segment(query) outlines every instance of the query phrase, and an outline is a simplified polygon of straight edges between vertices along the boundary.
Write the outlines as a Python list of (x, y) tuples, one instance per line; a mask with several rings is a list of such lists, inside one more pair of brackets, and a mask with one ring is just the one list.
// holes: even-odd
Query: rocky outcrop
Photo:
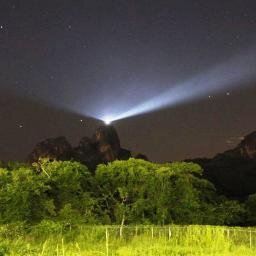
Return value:
[(93, 143), (91, 139), (87, 137), (83, 137), (80, 141), (78, 146), (72, 149), (72, 159), (74, 159), (76, 161), (80, 162), (85, 165), (91, 170), (95, 170), (97, 165), (101, 163), (102, 161), (101, 157), (98, 152), (97, 149), (96, 145)]
[(140, 159), (148, 161), (148, 159), (146, 155), (139, 153), (135, 155), (134, 158), (136, 159)]
[(239, 145), (235, 148), (231, 150), (224, 152), (225, 155), (235, 158), (255, 159), (256, 159), (256, 131), (252, 133), (244, 137), (244, 138)]
[[(245, 198), (250, 194), (256, 193), (256, 132), (253, 132), (245, 137), (238, 146), (233, 149), (217, 155), (210, 159), (192, 159), (188, 160), (200, 164), (204, 170), (203, 177), (207, 179), (213, 183), (219, 193), (231, 198), (241, 199)], [(28, 158), (29, 163), (36, 162), (41, 157), (46, 157), (51, 159), (64, 160), (73, 160), (78, 161), (86, 165), (92, 172), (98, 164), (110, 162), (118, 159), (123, 160), (129, 159), (132, 156), (130, 151), (121, 147), (119, 138), (114, 126), (100, 126), (95, 132), (91, 138), (85, 137), (81, 139), (78, 146), (72, 148), (68, 141), (63, 137), (48, 139), (36, 145)], [(142, 154), (136, 154), (132, 157), (148, 160), (146, 156)]]
[(100, 126), (93, 134), (92, 138), (84, 137), (80, 140), (79, 145), (73, 148), (71, 146), (65, 138), (61, 137), (48, 139), (36, 145), (36, 146), (28, 157), (28, 162), (30, 163), (38, 161), (38, 159), (46, 157), (51, 159), (64, 160), (74, 160), (80, 162), (84, 164), (91, 170), (95, 170), (96, 166), (101, 163), (105, 163), (113, 161), (118, 159), (123, 160), (129, 159), (131, 156), (131, 152), (128, 150), (121, 147), (119, 138), (117, 132), (113, 126)]
[(211, 181), (216, 187), (218, 192), (227, 196), (231, 198), (242, 199), (247, 197), (248, 195), (256, 193), (256, 131), (244, 137), (244, 138), (238, 146), (233, 149), (224, 152), (217, 155), (211, 159), (192, 159), (191, 161), (195, 162), (201, 165), (204, 170), (203, 177)]
[(101, 157), (103, 162), (109, 162), (113, 161), (118, 158), (121, 147), (120, 148), (120, 143), (119, 138), (116, 131), (113, 126), (100, 126), (95, 132), (93, 136), (92, 140), (96, 147)]
[(72, 148), (70, 144), (66, 139), (65, 137), (58, 137), (56, 138), (50, 138), (45, 140), (45, 141), (38, 143), (28, 157), (28, 162), (30, 163), (38, 161), (39, 158), (47, 158), (52, 159), (63, 160), (70, 159), (72, 150)]

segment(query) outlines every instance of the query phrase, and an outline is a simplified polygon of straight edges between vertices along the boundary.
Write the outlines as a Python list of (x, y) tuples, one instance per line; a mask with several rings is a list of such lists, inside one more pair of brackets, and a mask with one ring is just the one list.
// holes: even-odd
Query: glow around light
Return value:
[(106, 116), (102, 118), (102, 119), (106, 125), (110, 125), (111, 123), (114, 119), (109, 116)]
[(104, 121), (106, 125), (110, 125), (112, 121), (110, 120), (106, 120)]

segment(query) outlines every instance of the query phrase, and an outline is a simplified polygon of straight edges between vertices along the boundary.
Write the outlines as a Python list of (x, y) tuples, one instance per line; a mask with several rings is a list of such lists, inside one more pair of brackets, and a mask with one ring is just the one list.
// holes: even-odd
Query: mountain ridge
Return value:
[[(212, 158), (197, 158), (183, 160), (195, 162), (203, 168), (203, 178), (207, 179), (215, 185), (217, 192), (231, 198), (238, 199), (242, 199), (256, 192), (256, 130), (243, 138), (243, 140), (234, 148), (217, 154)], [(96, 129), (92, 137), (83, 137), (77, 146), (72, 147), (65, 137), (60, 137), (47, 139), (37, 144), (27, 158), (28, 163), (36, 162), (40, 158), (45, 157), (50, 159), (63, 160), (74, 160), (86, 165), (91, 171), (95, 171), (97, 164), (111, 162), (115, 160), (126, 160), (132, 157), (148, 160), (146, 156), (140, 153), (136, 154), (127, 149), (122, 148), (117, 132), (114, 127), (110, 126), (101, 126)]]

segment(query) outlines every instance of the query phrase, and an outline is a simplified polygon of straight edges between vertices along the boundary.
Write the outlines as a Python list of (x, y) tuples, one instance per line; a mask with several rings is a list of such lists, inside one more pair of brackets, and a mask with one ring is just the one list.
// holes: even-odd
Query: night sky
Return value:
[[(149, 101), (154, 105), (148, 111), (112, 122), (119, 134), (122, 146), (133, 151), (146, 154), (150, 160), (161, 161), (178, 160), (197, 157), (210, 156), (233, 147), (247, 134), (256, 129), (256, 0), (191, 1), (187, 0), (92, 0), (76, 1), (60, 0), (24, 1), (0, 0), (0, 160), (23, 160), (36, 143), (47, 138), (63, 135), (75, 146), (82, 136), (91, 136), (94, 129), (103, 123), (100, 119), (104, 116), (121, 115), (133, 108)], [(172, 88), (182, 88), (183, 96), (173, 103), (176, 95)], [(169, 102), (161, 108), (162, 96)], [(186, 87), (178, 87), (186, 81)]]

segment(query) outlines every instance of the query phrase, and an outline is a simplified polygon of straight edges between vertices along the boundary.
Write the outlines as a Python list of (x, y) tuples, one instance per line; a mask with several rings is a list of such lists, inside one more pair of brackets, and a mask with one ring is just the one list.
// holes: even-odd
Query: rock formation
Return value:
[(73, 160), (78, 161), (84, 164), (91, 170), (95, 170), (96, 166), (101, 163), (105, 163), (113, 161), (118, 159), (123, 160), (129, 159), (131, 157), (131, 153), (129, 150), (121, 148), (120, 141), (117, 132), (113, 126), (100, 126), (93, 134), (92, 138), (84, 137), (80, 140), (79, 145), (73, 148), (64, 137), (52, 138), (39, 143), (33, 150), (28, 157), (28, 163), (36, 162), (41, 157), (46, 157), (51, 159), (64, 160)]
[(224, 154), (234, 158), (254, 159), (256, 159), (256, 131), (248, 135), (244, 137), (244, 138), (239, 145), (235, 148), (231, 150), (224, 152)]
[(38, 161), (39, 158), (47, 158), (52, 159), (63, 160), (70, 159), (71, 157), (72, 148), (68, 141), (67, 141), (65, 137), (61, 136), (63, 137), (51, 138), (47, 139), (37, 144), (33, 150), (29, 155), (28, 158), (28, 162), (30, 163)]
[(103, 162), (108, 162), (113, 161), (118, 158), (120, 150), (120, 143), (119, 138), (116, 131), (113, 126), (102, 126), (97, 129), (96, 130), (94, 134), (92, 139), (101, 157)]
[(244, 138), (238, 146), (233, 149), (224, 152), (217, 155), (211, 159), (192, 159), (191, 161), (196, 162), (201, 165), (204, 170), (203, 176), (214, 184), (219, 192), (220, 193), (232, 198), (241, 199), (246, 198), (250, 194), (256, 193), (256, 131), (244, 137)]
[(102, 162), (102, 160), (100, 154), (99, 154), (96, 146), (91, 139), (87, 137), (83, 137), (80, 141), (78, 146), (72, 149), (72, 159), (74, 159), (76, 161), (80, 162), (85, 165), (91, 170), (95, 170), (96, 166)]
[[(256, 132), (253, 132), (245, 137), (238, 146), (233, 149), (217, 155), (210, 159), (204, 158), (192, 159), (188, 160), (200, 164), (204, 170), (203, 177), (212, 182), (216, 187), (219, 193), (231, 198), (244, 199), (250, 194), (256, 193)], [(97, 165), (101, 163), (105, 163), (113, 161), (117, 159), (124, 160), (128, 159), (132, 156), (130, 151), (121, 147), (119, 138), (117, 133), (113, 126), (100, 126), (95, 132), (91, 138), (83, 137), (80, 141), (78, 146), (72, 148), (68, 141), (63, 137), (54, 138), (48, 139), (36, 145), (36, 146), (28, 157), (28, 163), (36, 162), (41, 157), (46, 157), (51, 159), (64, 160), (73, 160), (78, 161), (86, 165), (91, 171), (95, 170)], [(140, 154), (133, 154), (133, 157), (147, 160), (147, 156)]]

